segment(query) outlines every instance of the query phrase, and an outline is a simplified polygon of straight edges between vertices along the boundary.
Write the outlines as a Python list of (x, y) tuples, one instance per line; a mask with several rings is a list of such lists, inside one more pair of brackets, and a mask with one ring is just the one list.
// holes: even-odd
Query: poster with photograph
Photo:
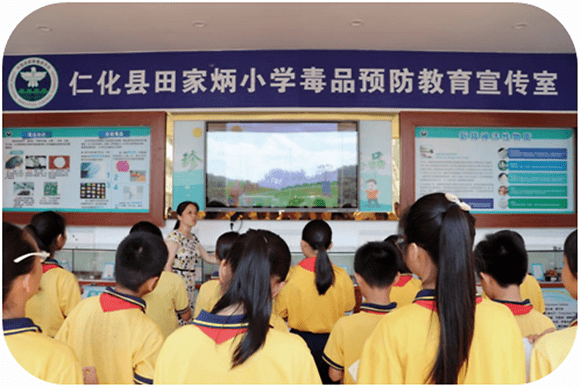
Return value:
[(150, 164), (150, 127), (48, 127), (46, 128), (3, 128), (3, 211), (40, 211), (51, 210), (65, 212), (149, 212)]
[(487, 213), (506, 214), (529, 213), (538, 214), (547, 213), (574, 214), (576, 177), (575, 164), (575, 134), (572, 128), (527, 128), (473, 127), (454, 128), (444, 127), (415, 127), (415, 194), (416, 198), (432, 192), (452, 193), (471, 206), (473, 213)]

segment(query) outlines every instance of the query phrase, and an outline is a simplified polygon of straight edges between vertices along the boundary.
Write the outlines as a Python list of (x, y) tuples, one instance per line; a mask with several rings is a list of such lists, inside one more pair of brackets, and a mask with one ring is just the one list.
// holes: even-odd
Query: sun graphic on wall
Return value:
[(192, 133), (195, 138), (199, 138), (202, 137), (203, 133), (203, 130), (201, 128), (197, 127), (193, 129)]

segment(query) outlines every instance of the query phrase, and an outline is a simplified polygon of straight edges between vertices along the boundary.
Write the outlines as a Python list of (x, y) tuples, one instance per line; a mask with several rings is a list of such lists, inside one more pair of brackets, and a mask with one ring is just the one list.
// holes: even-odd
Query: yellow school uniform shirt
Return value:
[(540, 334), (550, 328), (555, 328), (554, 324), (550, 318), (535, 310), (530, 300), (528, 299), (522, 302), (514, 302), (499, 300), (495, 300), (495, 301), (504, 305), (511, 310), (522, 333), (523, 338), (531, 335)]
[[(433, 290), (422, 290), (417, 296), (413, 304), (396, 310), (383, 318), (365, 344), (362, 353), (358, 371), (358, 384), (422, 384), (426, 381), (436, 357), (437, 348), (439, 343), (439, 324), (436, 312), (431, 312), (434, 305)], [(459, 384), (518, 384), (526, 382), (525, 355), (522, 337), (519, 329), (511, 312), (503, 305), (479, 298), (476, 307), (474, 333), (468, 359), (467, 373), (460, 372), (458, 380)]]
[(43, 272), (40, 283), (40, 290), (32, 297), (27, 301), (25, 315), (41, 327), (43, 333), (51, 337), (55, 336), (65, 319), (76, 305), (81, 301), (81, 294), (78, 282), (75, 275), (59, 266), (57, 260), (49, 259), (43, 263)]
[(540, 286), (536, 279), (532, 275), (527, 274), (523, 282), (520, 286), (520, 292), (522, 299), (529, 299), (534, 307), (534, 309), (541, 313), (545, 313), (545, 304), (542, 291)]
[(344, 384), (356, 384), (348, 370), (351, 365), (358, 361), (364, 344), (382, 318), (397, 307), (397, 303), (392, 303), (388, 305), (379, 305), (368, 303), (363, 303), (360, 308), (360, 313), (342, 317), (337, 321), (331, 332), (323, 353), (322, 359), (330, 366), (340, 371), (344, 371)]
[(28, 318), (3, 319), (4, 337), (8, 348), (15, 359), (24, 369), (32, 375), (47, 382), (61, 384), (83, 384), (82, 370), (77, 356), (71, 348), (59, 341), (42, 334), (39, 327)]
[(316, 333), (329, 333), (337, 320), (347, 312), (353, 309), (356, 302), (353, 282), (347, 272), (343, 268), (333, 265), (335, 277), (334, 284), (328, 289), (324, 295), (319, 295), (315, 283), (315, 265), (316, 257), (303, 259), (299, 265), (294, 266), (290, 269), (285, 285), (275, 299), (274, 310), (282, 317), (287, 319), (289, 327), (301, 331)]
[(422, 283), (419, 279), (415, 278), (410, 274), (401, 274), (399, 280), (392, 286), (390, 296), (390, 300), (396, 303), (398, 308), (408, 305), (412, 303), (416, 295), (422, 288)]
[[(219, 280), (211, 280), (204, 283), (200, 288), (195, 307), (194, 318), (197, 318), (203, 309), (207, 312), (211, 312), (216, 304), (222, 296), (221, 291), (221, 285), (219, 284)], [(270, 324), (273, 328), (284, 332), (288, 332), (288, 328), (284, 320), (277, 314), (273, 313), (270, 320)]]
[(232, 368), (231, 361), (235, 349), (243, 337), (248, 324), (242, 322), (243, 316), (221, 316), (202, 311), (199, 316), (192, 324), (182, 327), (169, 336), (164, 344), (157, 361), (154, 380), (155, 384), (321, 384), (316, 366), (308, 348), (300, 337), (272, 329), (268, 331), (264, 345), (242, 364)]
[(108, 287), (105, 292), (97, 297), (91, 297), (82, 301), (66, 319), (56, 337), (73, 348), (79, 358), (82, 367), (95, 366), (100, 384), (151, 384), (153, 377), (156, 359), (164, 340), (160, 327), (144, 314), (145, 303), (142, 299), (122, 294)]
[(210, 313), (217, 302), (222, 296), (221, 291), (221, 286), (218, 279), (214, 279), (204, 282), (206, 283), (202, 284), (199, 290), (194, 309), (193, 318), (197, 318), (201, 310), (205, 310)]
[(166, 337), (179, 327), (177, 315), (186, 311), (189, 306), (189, 300), (185, 285), (181, 277), (172, 272), (163, 271), (154, 290), (143, 297), (146, 303), (146, 315), (159, 325), (165, 337)]
[(530, 367), (530, 381), (535, 381), (540, 379), (554, 371), (557, 367), (561, 365), (570, 352), (576, 338), (577, 332), (577, 320), (567, 328), (554, 332), (549, 333), (540, 338), (534, 345), (531, 356)]

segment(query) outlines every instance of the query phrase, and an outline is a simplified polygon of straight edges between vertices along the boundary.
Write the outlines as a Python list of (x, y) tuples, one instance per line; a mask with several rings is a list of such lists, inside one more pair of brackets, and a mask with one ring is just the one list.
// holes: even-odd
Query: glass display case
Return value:
[[(115, 261), (115, 250), (109, 249), (77, 248), (73, 249), (64, 249), (56, 253), (56, 259), (61, 265), (74, 273), (80, 281), (111, 280), (110, 270)], [(563, 250), (532, 250), (527, 252), (529, 257), (528, 272), (534, 276), (534, 265), (541, 265), (542, 273), (544, 277), (540, 282), (560, 282), (563, 263)], [(335, 264), (344, 268), (354, 281), (354, 270), (353, 266), (354, 256), (354, 251), (331, 251), (329, 253), (331, 261)], [(198, 283), (202, 283), (213, 277), (217, 276), (219, 265), (206, 263), (202, 261), (198, 264), (197, 276)], [(302, 252), (292, 252), (292, 266), (298, 264), (304, 257)], [(210, 249), (209, 253), (214, 254)]]

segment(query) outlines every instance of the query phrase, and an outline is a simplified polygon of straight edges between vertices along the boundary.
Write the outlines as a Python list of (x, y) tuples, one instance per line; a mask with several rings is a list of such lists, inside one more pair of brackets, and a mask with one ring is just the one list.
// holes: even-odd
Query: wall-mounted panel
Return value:
[(577, 164), (576, 133), (577, 129), (576, 114), (444, 113), (420, 113), (402, 112), (401, 117), (402, 161), (402, 202), (404, 207), (412, 204), (417, 198), (432, 192), (446, 192), (453, 193), (471, 206), (479, 227), (572, 227), (576, 225)]
[(140, 220), (149, 220), (161, 225), (163, 220), (163, 184), (158, 184), (164, 180), (163, 165), (164, 161), (165, 113), (114, 113), (80, 114), (3, 114), (3, 219), (25, 224), (34, 213), (51, 210), (63, 213), (69, 224), (106, 225), (130, 225)]

